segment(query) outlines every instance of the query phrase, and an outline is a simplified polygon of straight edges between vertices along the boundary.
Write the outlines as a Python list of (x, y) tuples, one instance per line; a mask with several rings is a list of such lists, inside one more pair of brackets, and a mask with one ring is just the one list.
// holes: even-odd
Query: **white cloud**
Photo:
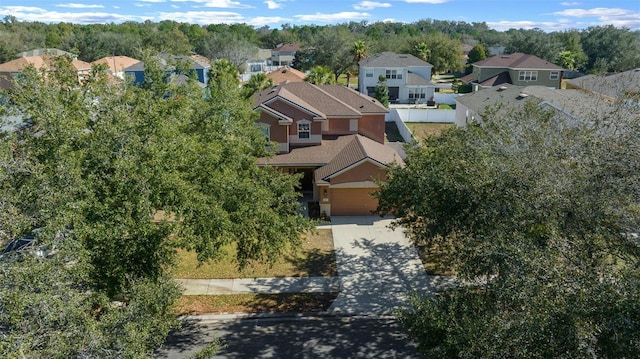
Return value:
[(246, 23), (252, 26), (259, 27), (261, 27), (267, 25), (274, 24), (278, 24), (291, 22), (291, 19), (280, 17), (254, 17), (256, 18), (249, 19)]
[(573, 6), (577, 6), (581, 4), (580, 2), (561, 2), (560, 5), (563, 6), (568, 7)]
[(58, 4), (54, 5), (57, 7), (72, 8), (78, 9), (91, 8), (104, 8), (104, 6), (102, 5), (91, 5), (87, 4), (71, 3), (65, 3), (63, 4)]
[(180, 8), (178, 5), (173, 4), (171, 5), (169, 6), (176, 9)]
[(137, 0), (141, 2), (154, 3), (163, 3), (167, 0)]
[(0, 6), (0, 18), (11, 14), (21, 21), (34, 21), (48, 23), (68, 22), (82, 24), (105, 23), (131, 21), (138, 21), (153, 20), (153, 18), (146, 16), (136, 16), (102, 12), (78, 12), (80, 13), (51, 11), (36, 7), (20, 6)]
[(377, 8), (388, 8), (392, 6), (390, 3), (384, 3), (372, 1), (362, 1), (359, 3), (354, 5), (354, 9), (359, 10), (373, 10)]
[(450, 1), (448, 0), (403, 0), (407, 3), (416, 3), (435, 4), (442, 4)]
[(360, 20), (366, 19), (371, 17), (371, 15), (367, 13), (355, 12), (339, 12), (341, 13), (327, 14), (319, 13), (313, 14), (297, 15), (293, 16), (300, 21), (311, 22), (342, 22)]
[(158, 16), (157, 20), (171, 20), (179, 22), (184, 22), (201, 25), (222, 23), (229, 24), (246, 22), (245, 18), (240, 13), (230, 12), (204, 11), (188, 11), (186, 12), (161, 12)]
[(270, 0), (265, 1), (265, 3), (266, 4), (267, 4), (268, 9), (272, 10), (274, 9), (278, 9), (283, 7), (283, 4), (276, 1)]
[(392, 18), (387, 18), (382, 20), (383, 23), (394, 23), (399, 22), (396, 19)]
[[(491, 22), (487, 21), (486, 24), (491, 28), (498, 31), (504, 31), (515, 28), (516, 29), (533, 29), (537, 28), (546, 31), (559, 31), (567, 29), (568, 27), (566, 23), (556, 22), (531, 21), (523, 20), (521, 21), (505, 21)], [(577, 25), (573, 27), (579, 26), (575, 23), (571, 25)]]
[(252, 6), (243, 4), (237, 1), (227, 0), (170, 0), (173, 2), (177, 2), (194, 3), (198, 4), (197, 7), (220, 8), (252, 8)]
[(614, 8), (595, 8), (591, 9), (568, 9), (553, 13), (553, 15), (577, 18), (590, 18), (594, 20), (589, 23), (589, 26), (608, 25), (613, 25), (617, 27), (627, 27), (631, 29), (640, 29), (640, 12), (626, 9)]

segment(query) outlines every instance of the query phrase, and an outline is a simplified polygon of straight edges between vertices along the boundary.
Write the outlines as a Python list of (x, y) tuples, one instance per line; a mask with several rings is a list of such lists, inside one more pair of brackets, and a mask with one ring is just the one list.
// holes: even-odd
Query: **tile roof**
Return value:
[(276, 70), (269, 72), (266, 76), (272, 80), (274, 84), (278, 84), (286, 81), (297, 82), (302, 82), (307, 76), (306, 74), (300, 71), (293, 68), (287, 67), (283, 67)]
[(140, 62), (140, 60), (125, 56), (107, 56), (109, 57), (104, 57), (91, 63), (94, 64), (105, 64), (111, 72), (115, 73), (117, 72), (121, 72), (125, 69), (136, 63)]
[(87, 62), (74, 58), (72, 61), (72, 64), (75, 69), (79, 71), (87, 71), (91, 70), (91, 64)]
[(563, 68), (536, 56), (522, 53), (514, 53), (508, 54), (496, 55), (474, 63), (471, 65), (482, 67), (495, 67), (515, 69), (531, 69), (554, 70), (562, 70)]
[(276, 98), (293, 103), (301, 107), (314, 114), (314, 116), (320, 118), (343, 117), (356, 118), (361, 117), (363, 113), (386, 113), (387, 111), (379, 102), (365, 95), (361, 95), (352, 90), (340, 85), (327, 85), (317, 86), (307, 82), (284, 82), (258, 93), (253, 96), (254, 104), (256, 109), (260, 104), (268, 107), (271, 102)]
[(333, 140), (323, 140), (321, 146), (312, 146), (292, 149), (291, 152), (267, 158), (259, 158), (258, 164), (284, 167), (305, 166), (319, 167), (315, 172), (315, 181), (320, 182), (328, 182), (333, 175), (365, 160), (370, 160), (382, 166), (387, 166), (393, 163), (404, 165), (404, 161), (394, 148), (377, 142), (361, 135), (351, 135), (341, 136)]
[(382, 52), (363, 59), (358, 63), (362, 67), (419, 67), (432, 66), (432, 65), (410, 54), (398, 54), (391, 52)]

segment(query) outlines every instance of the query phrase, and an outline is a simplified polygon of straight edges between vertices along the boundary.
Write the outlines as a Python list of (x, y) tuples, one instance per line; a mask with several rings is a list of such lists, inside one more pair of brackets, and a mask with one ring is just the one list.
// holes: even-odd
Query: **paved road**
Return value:
[(416, 345), (408, 340), (405, 330), (392, 318), (342, 317), (305, 317), (297, 318), (245, 319), (198, 321), (188, 322), (182, 331), (171, 336), (165, 349), (157, 354), (157, 358), (168, 359), (184, 358), (216, 338), (220, 338), (225, 346), (215, 358), (281, 358), (292, 359), (303, 358), (307, 359), (320, 358), (420, 358), (416, 351)]

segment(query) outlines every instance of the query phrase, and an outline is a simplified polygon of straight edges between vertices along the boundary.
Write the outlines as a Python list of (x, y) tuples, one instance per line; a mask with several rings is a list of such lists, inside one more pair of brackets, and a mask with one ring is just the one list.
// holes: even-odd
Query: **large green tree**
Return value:
[(403, 312), (401, 319), (428, 358), (631, 358), (640, 356), (640, 276), (638, 272), (640, 249), (637, 232), (640, 224), (640, 165), (639, 126), (632, 111), (613, 111), (578, 119), (529, 103), (524, 109), (514, 112), (488, 110), (483, 116), (484, 122), (446, 131), (439, 137), (431, 137), (409, 151), (405, 167), (391, 170), (388, 183), (381, 183), (380, 208), (382, 213), (395, 212), (398, 217), (395, 223), (406, 228), (413, 242), (425, 245), (438, 253), (433, 259), (451, 267), (457, 274), (458, 285), (431, 297), (414, 297), (412, 310)]
[(196, 250), (200, 260), (215, 258), (223, 246), (234, 245), (240, 266), (251, 260), (269, 261), (278, 257), (285, 248), (299, 244), (299, 233), (310, 226), (298, 213), (295, 187), (298, 179), (270, 168), (256, 166), (256, 158), (267, 154), (264, 139), (255, 125), (255, 115), (233, 81), (221, 81), (204, 92), (193, 78), (182, 85), (163, 82), (164, 73), (151, 58), (145, 59), (147, 73), (142, 87), (110, 83), (100, 68), (80, 84), (67, 58), (57, 58), (54, 71), (44, 76), (32, 68), (26, 69), (14, 90), (7, 94), (12, 100), (1, 104), (3, 111), (23, 116), (24, 126), (17, 131), (3, 134), (1, 141), (0, 194), (2, 241), (35, 232), (40, 245), (56, 248), (57, 254), (51, 259), (26, 258), (0, 259), (0, 352), (2, 357), (145, 357), (157, 346), (176, 323), (170, 307), (180, 291), (168, 275), (178, 247)]
[(589, 70), (604, 67), (604, 71), (615, 72), (629, 70), (634, 68), (640, 65), (640, 40), (637, 32), (633, 32), (626, 28), (617, 28), (612, 25), (604, 26), (590, 27), (582, 32), (582, 46), (588, 58), (587, 67)]
[(442, 73), (448, 71), (457, 71), (462, 69), (464, 65), (462, 59), (462, 45), (460, 41), (452, 38), (442, 33), (434, 33), (414, 38), (411, 42), (411, 46), (408, 50), (408, 52), (432, 64), (434, 73)]

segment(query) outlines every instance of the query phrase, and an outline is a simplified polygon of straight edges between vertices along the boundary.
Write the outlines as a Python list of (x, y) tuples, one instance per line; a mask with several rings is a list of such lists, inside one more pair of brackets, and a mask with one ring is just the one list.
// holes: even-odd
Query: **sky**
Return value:
[(380, 1), (346, 0), (111, 0), (39, 0), (0, 0), (0, 16), (13, 15), (20, 21), (36, 21), (48, 23), (68, 22), (80, 24), (111, 23), (172, 20), (203, 25), (221, 23), (243, 23), (257, 27), (281, 28), (282, 24), (297, 25), (313, 24), (322, 25), (365, 21), (369, 23), (385, 21), (410, 23), (423, 19), (432, 19), (471, 22), (486, 22), (490, 28), (500, 31), (516, 28), (537, 28), (547, 31), (559, 31), (569, 29), (581, 29), (589, 26), (612, 25), (640, 31), (640, 0), (576, 1), (532, 0), (384, 0)]

